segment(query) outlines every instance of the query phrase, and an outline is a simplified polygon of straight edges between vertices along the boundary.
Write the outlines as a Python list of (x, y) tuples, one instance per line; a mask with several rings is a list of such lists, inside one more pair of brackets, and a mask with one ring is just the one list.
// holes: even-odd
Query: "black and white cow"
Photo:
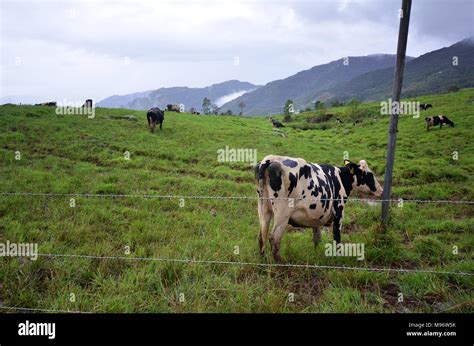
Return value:
[(280, 156), (268, 155), (256, 167), (257, 192), (259, 196), (258, 203), (258, 210), (260, 226), (259, 244), (261, 256), (263, 255), (271, 219), (274, 218), (271, 234), (269, 238), (275, 262), (280, 262), (279, 248), (282, 237), (288, 224), (295, 227), (313, 228), (313, 241), (316, 246), (320, 236), (319, 227), (333, 223), (333, 237), (336, 242), (340, 243), (340, 233), (345, 204), (352, 190), (371, 193), (378, 197), (382, 195), (383, 190), (376, 178), (369, 168), (366, 161), (362, 160), (357, 164), (346, 160), (344, 166), (340, 167), (330, 165), (309, 163), (303, 159)]
[(421, 103), (420, 105), (420, 109), (422, 110), (426, 110), (430, 108), (433, 108), (432, 104), (426, 103)]
[(450, 125), (448, 126), (454, 127), (454, 122), (451, 121), (448, 117), (441, 115), (437, 116), (429, 117), (425, 118), (425, 119), (427, 130), (428, 131), (431, 126), (435, 126), (440, 125), (440, 129), (441, 128), (443, 124)]
[(148, 110), (147, 115), (148, 124), (151, 132), (153, 133), (155, 129), (157, 123), (159, 123), (160, 129), (161, 131), (162, 129), (162, 124), (164, 120), (164, 113), (160, 108), (156, 107)]
[(281, 128), (285, 127), (282, 123), (276, 120), (271, 117), (269, 117), (269, 119), (272, 123), (274, 128), (275, 127), (277, 128)]

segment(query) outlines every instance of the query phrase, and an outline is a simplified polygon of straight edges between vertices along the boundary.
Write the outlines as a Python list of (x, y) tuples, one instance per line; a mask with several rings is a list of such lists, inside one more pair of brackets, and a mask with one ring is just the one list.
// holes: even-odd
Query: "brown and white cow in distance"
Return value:
[(258, 210), (260, 226), (259, 244), (261, 256), (263, 255), (266, 241), (268, 237), (268, 231), (272, 216), (274, 220), (270, 240), (274, 261), (280, 262), (279, 248), (282, 237), (288, 224), (295, 227), (312, 228), (314, 245), (316, 245), (320, 237), (319, 227), (333, 223), (333, 238), (339, 244), (341, 226), (344, 213), (344, 207), (351, 191), (369, 192), (380, 198), (383, 190), (376, 178), (369, 168), (366, 161), (362, 160), (357, 164), (346, 160), (344, 166), (340, 167), (330, 165), (309, 163), (303, 159), (280, 156), (268, 155), (256, 167), (257, 192), (259, 196), (258, 203)]
[(180, 106), (175, 104), (168, 104), (167, 106), (167, 110), (170, 111), (176, 112), (179, 113), (181, 112)]

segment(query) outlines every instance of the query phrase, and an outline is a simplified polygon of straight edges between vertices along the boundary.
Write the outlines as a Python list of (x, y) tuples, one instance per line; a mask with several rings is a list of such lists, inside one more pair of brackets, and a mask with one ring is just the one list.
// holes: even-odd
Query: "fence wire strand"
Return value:
[(304, 264), (276, 263), (268, 263), (248, 262), (238, 261), (216, 260), (190, 259), (182, 259), (158, 257), (138, 257), (116, 256), (81, 255), (79, 254), (63, 254), (43, 253), (37, 255), (42, 257), (63, 258), (70, 258), (103, 259), (125, 260), (136, 261), (151, 261), (168, 262), (194, 264), (223, 265), (239, 265), (246, 266), (269, 267), (297, 268), (316, 269), (343, 270), (363, 271), (386, 272), (411, 273), (425, 273), (436, 274), (455, 275), (474, 276), (474, 273), (451, 271), (442, 271), (427, 269), (386, 268), (361, 267), (326, 265)]
[(0, 309), (7, 310), (16, 310), (30, 312), (34, 312), (55, 313), (60, 313), (81, 314), (91, 314), (94, 312), (89, 312), (74, 310), (66, 310), (54, 309), (34, 308), (19, 307), (11, 306), (0, 306)]
[[(0, 195), (5, 196), (15, 196), (60, 197), (71, 197), (94, 198), (137, 198), (160, 199), (207, 199), (230, 200), (288, 200), (286, 201), (295, 200), (316, 201), (341, 201), (341, 199), (327, 198), (305, 198), (277, 197), (239, 196), (217, 196), (195, 195), (169, 195), (147, 194), (104, 194), (82, 193), (47, 193), (25, 192), (0, 192)], [(415, 199), (405, 199), (401, 198), (395, 199), (377, 199), (350, 197), (344, 202), (353, 201), (375, 203), (388, 202), (401, 203), (420, 203), (443, 204), (459, 204), (474, 205), (474, 201), (468, 200), (437, 200)]]

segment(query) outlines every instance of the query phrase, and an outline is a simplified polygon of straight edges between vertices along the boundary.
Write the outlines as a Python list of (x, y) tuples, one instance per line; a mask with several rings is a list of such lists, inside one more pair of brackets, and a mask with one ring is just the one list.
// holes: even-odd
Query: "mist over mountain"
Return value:
[(218, 106), (243, 94), (257, 89), (260, 86), (247, 82), (243, 82), (236, 80), (231, 80), (221, 83), (215, 84), (202, 88), (179, 87), (163, 88), (125, 95), (115, 95), (107, 98), (97, 103), (98, 107), (119, 108), (125, 108), (137, 110), (146, 110), (152, 107), (158, 106), (163, 108), (168, 104), (184, 104), (186, 110), (193, 108), (201, 112), (203, 99), (206, 97)]

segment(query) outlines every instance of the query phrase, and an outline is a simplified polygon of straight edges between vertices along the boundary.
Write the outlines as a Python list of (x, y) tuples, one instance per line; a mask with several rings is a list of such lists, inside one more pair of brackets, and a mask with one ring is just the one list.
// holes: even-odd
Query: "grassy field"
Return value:
[[(259, 160), (269, 153), (301, 157), (313, 162), (342, 165), (345, 150), (353, 161), (365, 159), (382, 182), (389, 116), (372, 117), (380, 112), (378, 104), (362, 104), (362, 124), (352, 126), (348, 106), (326, 110), (346, 121), (338, 126), (333, 119), (327, 122), (324, 130), (303, 130), (311, 113), (304, 113), (286, 127), (283, 136), (274, 131), (267, 119), (166, 113), (163, 131), (152, 134), (147, 130), (145, 112), (117, 109), (97, 109), (94, 120), (78, 115), (56, 116), (54, 108), (26, 106), (0, 106), (0, 192), (181, 195), (190, 196), (256, 196), (253, 167), (246, 162), (222, 163), (217, 161), (217, 150), (225, 147), (257, 149)], [(208, 264), (112, 259), (40, 257), (36, 261), (12, 257), (0, 257), (0, 304), (6, 306), (103, 312), (473, 312), (474, 277), (448, 274), (375, 272), (222, 264)], [(22, 196), (0, 195), (0, 242), (37, 242), (41, 253), (136, 257), (151, 257), (273, 263), (271, 257), (259, 258), (257, 245), (258, 219), (255, 199), (185, 199), (182, 206), (179, 199), (131, 197), (77, 197), (72, 208), (69, 196)], [(434, 203), (404, 203), (403, 207), (393, 206), (391, 224), (386, 233), (379, 231), (380, 206), (354, 201), (347, 205), (341, 240), (365, 243), (365, 261), (347, 257), (325, 257), (323, 244), (332, 241), (332, 234), (324, 231), (318, 248), (313, 248), (311, 232), (287, 233), (282, 240), (281, 259), (287, 263), (474, 272), (473, 205)], [(436, 200), (474, 200), (474, 88), (458, 92), (417, 98), (422, 102), (430, 102), (435, 106), (416, 119), (406, 116), (400, 117), (393, 190), (393, 198)], [(454, 128), (434, 128), (428, 133), (424, 126), (424, 116), (446, 114), (457, 124)], [(135, 115), (139, 121), (119, 119), (124, 115)], [(126, 151), (130, 152), (130, 160), (123, 158)], [(458, 152), (458, 160), (453, 159), (453, 151)], [(459, 249), (458, 254), (453, 254), (453, 245)], [(21, 160), (14, 159), (18, 150)]]

